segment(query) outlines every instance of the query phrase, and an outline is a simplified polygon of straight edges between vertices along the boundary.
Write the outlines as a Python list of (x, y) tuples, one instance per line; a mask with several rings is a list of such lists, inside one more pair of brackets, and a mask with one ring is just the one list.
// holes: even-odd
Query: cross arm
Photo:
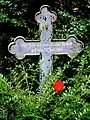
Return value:
[(27, 55), (39, 55), (40, 53), (40, 45), (38, 39), (36, 42), (35, 39), (32, 43), (30, 40), (26, 40), (24, 37), (20, 36), (16, 37), (14, 40), (14, 42), (10, 43), (8, 47), (9, 52), (15, 55), (17, 59), (22, 59)]
[[(52, 48), (51, 46), (52, 54), (60, 55), (61, 54), (67, 54), (70, 58), (74, 58), (75, 57), (83, 50), (84, 46), (84, 44), (80, 41), (78, 40), (76, 36), (72, 35), (71, 35), (67, 38), (66, 42), (65, 40), (63, 41), (60, 40), (60, 42), (52, 42)], [(54, 41), (56, 41), (55, 38)]]

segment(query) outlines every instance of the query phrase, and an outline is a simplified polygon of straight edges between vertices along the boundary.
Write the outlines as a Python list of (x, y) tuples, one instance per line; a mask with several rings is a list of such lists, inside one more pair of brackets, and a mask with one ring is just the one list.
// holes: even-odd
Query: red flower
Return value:
[(55, 92), (61, 92), (64, 87), (64, 82), (59, 80), (55, 82), (52, 86), (52, 88), (53, 88)]

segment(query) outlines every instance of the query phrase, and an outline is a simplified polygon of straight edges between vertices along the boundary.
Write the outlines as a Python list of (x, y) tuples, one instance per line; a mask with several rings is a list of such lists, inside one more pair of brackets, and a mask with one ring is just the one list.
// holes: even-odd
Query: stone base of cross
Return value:
[(41, 83), (45, 82), (45, 78), (47, 74), (48, 74), (50, 69), (52, 69), (52, 55), (56, 55), (67, 54), (70, 58), (74, 58), (76, 56), (82, 51), (84, 46), (82, 42), (77, 39), (78, 38), (72, 35), (67, 38), (66, 41), (61, 40), (57, 42), (53, 40), (53, 42), (51, 42), (53, 38), (53, 31), (52, 33), (53, 22), (56, 21), (57, 17), (56, 13), (52, 11), (48, 11), (50, 10), (50, 7), (48, 5), (44, 5), (40, 8), (40, 12), (37, 12), (35, 15), (35, 19), (39, 24), (39, 28), (41, 32), (40, 38), (40, 42), (39, 40), (26, 40), (24, 37), (20, 36), (16, 37), (14, 40), (14, 42), (10, 43), (8, 47), (9, 52), (15, 55), (17, 59), (22, 59), (27, 55), (40, 55), (41, 53), (41, 61), (42, 59), (41, 69), (43, 73), (39, 76), (41, 76), (40, 81)]

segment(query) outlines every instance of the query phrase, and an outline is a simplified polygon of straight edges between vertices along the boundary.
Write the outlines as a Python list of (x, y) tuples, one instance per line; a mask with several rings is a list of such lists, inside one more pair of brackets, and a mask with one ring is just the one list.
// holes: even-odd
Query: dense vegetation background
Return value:
[[(0, 0), (0, 119), (3, 120), (90, 120), (90, 0), (32, 0)], [(15, 57), (8, 52), (8, 45), (15, 37), (19, 36), (23, 36), (27, 39), (39, 39), (38, 25), (34, 19), (35, 14), (44, 3), (51, 6), (53, 11), (56, 11), (58, 18), (54, 24), (54, 28), (53, 33), (54, 38), (67, 38), (68, 35), (76, 35), (79, 40), (83, 41), (84, 45), (84, 49), (77, 57), (72, 60), (66, 55), (54, 56), (53, 60), (54, 70), (53, 74), (51, 76), (47, 76), (46, 83), (43, 85), (46, 89), (43, 90), (43, 92), (39, 92), (38, 86), (43, 86), (39, 82), (38, 76), (40, 72), (39, 67), (39, 56), (32, 56), (34, 57), (29, 56), (25, 57), (22, 61), (17, 60)], [(53, 82), (60, 79), (65, 83), (64, 90), (60, 93), (55, 93), (51, 86)]]

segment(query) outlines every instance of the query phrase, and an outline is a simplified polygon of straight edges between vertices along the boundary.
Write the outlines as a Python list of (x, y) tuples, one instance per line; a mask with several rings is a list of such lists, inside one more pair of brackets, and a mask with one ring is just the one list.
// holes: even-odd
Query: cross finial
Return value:
[(57, 14), (53, 11), (51, 11), (51, 8), (47, 5), (43, 5), (40, 9), (40, 11), (35, 14), (35, 20), (39, 23), (41, 23), (43, 19), (46, 20), (47, 18), (45, 17), (49, 16), (51, 20), (51, 22), (55, 22), (57, 18)]

